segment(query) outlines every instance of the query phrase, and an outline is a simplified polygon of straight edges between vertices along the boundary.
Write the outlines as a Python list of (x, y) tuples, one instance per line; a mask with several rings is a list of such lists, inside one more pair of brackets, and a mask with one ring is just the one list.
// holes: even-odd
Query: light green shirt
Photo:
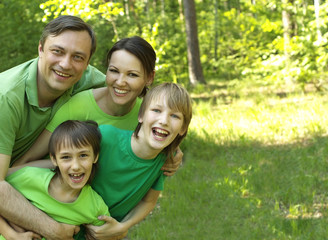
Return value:
[(74, 96), (57, 111), (54, 117), (51, 121), (46, 128), (51, 132), (61, 123), (67, 120), (81, 120), (79, 121), (91, 120), (95, 121), (100, 125), (104, 124), (108, 124), (116, 127), (121, 129), (130, 130), (134, 130), (138, 123), (138, 114), (142, 99), (138, 98), (132, 110), (127, 114), (123, 116), (112, 116), (107, 114), (103, 112), (97, 104), (93, 94), (92, 89), (78, 93)]
[(0, 116), (0, 154), (11, 155), (12, 158), (11, 163), (12, 163), (24, 154), (30, 147), (52, 118), (58, 109), (73, 95), (83, 90), (91, 88), (104, 86), (105, 79), (105, 75), (92, 66), (88, 66), (81, 79), (70, 89), (65, 92), (55, 103), (52, 107), (46, 107), (42, 108), (38, 106), (37, 85), (37, 69), (38, 57), (8, 70), (4, 72), (0, 73), (0, 107), (1, 111)]
[(74, 225), (89, 224), (98, 225), (102, 225), (104, 222), (97, 219), (98, 216), (103, 215), (109, 216), (108, 207), (100, 196), (88, 185), (83, 187), (78, 197), (74, 202), (68, 203), (61, 202), (52, 197), (48, 192), (49, 184), (55, 173), (54, 171), (45, 168), (29, 167), (25, 167), (9, 175), (5, 180), (9, 183), (30, 201), (34, 205), (46, 213), (56, 221)]

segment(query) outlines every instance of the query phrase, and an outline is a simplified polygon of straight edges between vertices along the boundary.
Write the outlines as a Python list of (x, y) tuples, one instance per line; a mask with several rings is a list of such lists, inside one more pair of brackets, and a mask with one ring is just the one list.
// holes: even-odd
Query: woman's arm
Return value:
[(164, 164), (162, 168), (160, 169), (164, 171), (164, 175), (169, 176), (173, 176), (181, 165), (182, 165), (183, 156), (183, 152), (181, 150), (179, 146), (176, 151), (176, 153), (173, 159), (167, 159)]
[(150, 189), (144, 197), (138, 204), (138, 205), (129, 212), (121, 222), (116, 221), (115, 219), (107, 216), (100, 216), (99, 219), (107, 222), (104, 225), (100, 226), (87, 225), (87, 239), (105, 240), (108, 239), (122, 239), (127, 233), (130, 228), (134, 225), (138, 223), (146, 217), (154, 208), (156, 204), (158, 198), (161, 191), (157, 191), (152, 189)]
[(21, 165), (25, 163), (39, 159), (43, 159), (48, 153), (48, 146), (50, 138), (52, 133), (49, 131), (45, 129), (43, 131), (36, 140), (31, 147), (21, 158), (14, 162), (13, 166), (16, 166)]

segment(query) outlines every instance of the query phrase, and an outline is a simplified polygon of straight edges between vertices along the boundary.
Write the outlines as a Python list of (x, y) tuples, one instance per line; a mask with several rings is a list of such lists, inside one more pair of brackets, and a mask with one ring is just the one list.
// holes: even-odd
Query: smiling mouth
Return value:
[(128, 90), (121, 89), (115, 88), (113, 88), (115, 93), (120, 94), (127, 94), (128, 92)]
[(85, 175), (84, 173), (79, 173), (81, 174), (69, 174), (69, 176), (74, 183), (79, 183), (83, 180)]
[(55, 73), (60, 76), (63, 77), (67, 78), (71, 76), (72, 75), (67, 74), (54, 70)]
[(167, 137), (168, 137), (169, 133), (168, 131), (161, 129), (157, 128), (153, 128), (152, 131), (155, 136), (160, 140), (162, 140)]

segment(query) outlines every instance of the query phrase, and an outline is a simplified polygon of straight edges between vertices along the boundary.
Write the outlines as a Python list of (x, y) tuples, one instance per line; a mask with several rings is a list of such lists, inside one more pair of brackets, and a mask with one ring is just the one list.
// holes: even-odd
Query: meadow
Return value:
[(134, 240), (163, 239), (179, 240), (192, 239), (202, 240), (267, 239), (316, 239), (328, 239), (328, 191), (328, 137), (328, 100), (326, 92), (316, 92), (309, 89), (306, 93), (296, 86), (268, 85), (237, 81), (221, 82), (212, 81), (205, 87), (199, 87), (191, 91), (193, 99), (193, 117), (188, 135), (181, 147), (184, 153), (184, 161), (182, 166), (174, 176), (168, 178), (163, 192), (155, 210), (148, 217), (129, 232), (128, 239)]

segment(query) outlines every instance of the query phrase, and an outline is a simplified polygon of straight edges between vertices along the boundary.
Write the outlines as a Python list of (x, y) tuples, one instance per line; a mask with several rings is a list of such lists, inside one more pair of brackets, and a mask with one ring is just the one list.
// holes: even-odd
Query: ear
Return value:
[(138, 117), (138, 121), (139, 123), (143, 123), (143, 119), (139, 116)]
[(54, 156), (52, 155), (50, 155), (50, 159), (51, 159), (53, 165), (57, 167), (57, 165), (58, 167), (57, 162)]
[(147, 87), (152, 85), (152, 84), (154, 81), (155, 75), (155, 71), (153, 71), (148, 77), (146, 85)]
[(182, 136), (186, 133), (187, 129), (187, 127), (186, 126), (182, 126), (180, 131), (179, 134), (181, 136)]
[(41, 44), (41, 42), (39, 42), (38, 49), (39, 58), (42, 52), (43, 52), (43, 48)]
[(99, 153), (95, 158), (95, 160), (93, 162), (94, 165), (98, 160), (99, 158)]
[(183, 136), (186, 132), (186, 130), (185, 129), (181, 129), (181, 131), (179, 133), (180, 136)]

